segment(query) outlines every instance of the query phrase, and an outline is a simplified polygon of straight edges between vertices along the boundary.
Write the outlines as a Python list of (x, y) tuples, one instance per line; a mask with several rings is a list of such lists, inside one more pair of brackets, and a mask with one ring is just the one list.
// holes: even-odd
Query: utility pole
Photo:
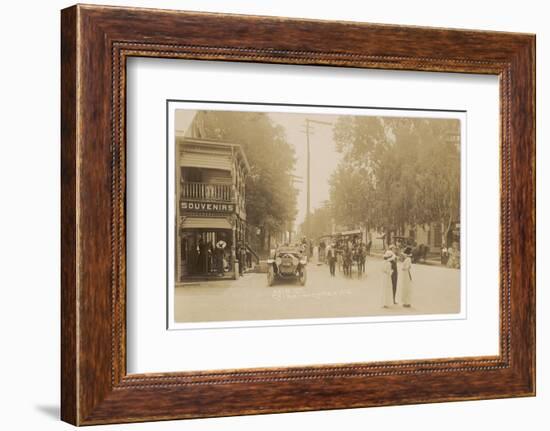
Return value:
[(331, 122), (322, 121), (305, 118), (305, 129), (307, 148), (307, 200), (306, 225), (306, 237), (309, 237), (310, 233), (310, 227), (311, 205), (311, 186), (310, 149), (310, 135), (313, 130), (311, 124), (327, 125), (332, 126)]
[[(294, 226), (294, 220), (288, 222), (289, 244), (293, 243), (292, 242), (292, 234)], [(291, 175), (291, 180), (293, 184), (294, 185), (303, 183), (303, 177), (295, 175)]]
[(310, 191), (310, 133), (310, 120), (306, 117), (306, 129), (307, 151), (307, 200), (306, 223), (306, 236), (309, 237), (310, 231), (310, 198), (311, 200)]

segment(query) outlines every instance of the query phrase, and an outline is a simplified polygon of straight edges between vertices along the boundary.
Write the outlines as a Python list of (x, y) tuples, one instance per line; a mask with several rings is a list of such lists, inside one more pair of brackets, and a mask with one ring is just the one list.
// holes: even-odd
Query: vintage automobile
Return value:
[(307, 277), (306, 268), (307, 262), (307, 258), (299, 246), (286, 246), (277, 248), (271, 258), (267, 260), (268, 267), (267, 278), (268, 285), (271, 286), (278, 280), (298, 280), (303, 287), (305, 285)]

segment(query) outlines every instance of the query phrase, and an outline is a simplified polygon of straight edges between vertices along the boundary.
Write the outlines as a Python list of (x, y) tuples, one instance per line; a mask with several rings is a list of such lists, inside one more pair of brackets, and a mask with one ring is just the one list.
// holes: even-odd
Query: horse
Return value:
[(428, 254), (430, 249), (428, 245), (422, 244), (420, 244), (414, 248), (412, 252), (412, 263), (416, 263), (420, 261), (421, 259), (424, 263), (426, 262), (427, 254)]

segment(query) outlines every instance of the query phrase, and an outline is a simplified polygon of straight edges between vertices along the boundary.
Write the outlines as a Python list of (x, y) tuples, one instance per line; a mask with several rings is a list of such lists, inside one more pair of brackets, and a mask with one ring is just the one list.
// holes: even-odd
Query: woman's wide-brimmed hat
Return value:
[(383, 259), (386, 260), (391, 260), (395, 258), (395, 254), (390, 250), (387, 250), (383, 256)]

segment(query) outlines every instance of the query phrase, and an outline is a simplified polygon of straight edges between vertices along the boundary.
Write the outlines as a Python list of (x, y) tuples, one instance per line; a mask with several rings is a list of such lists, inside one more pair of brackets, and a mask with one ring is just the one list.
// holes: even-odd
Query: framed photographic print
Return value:
[(79, 5), (62, 10), (62, 347), (62, 420), (81, 425), (527, 396), (535, 395), (535, 39), (534, 35)]

